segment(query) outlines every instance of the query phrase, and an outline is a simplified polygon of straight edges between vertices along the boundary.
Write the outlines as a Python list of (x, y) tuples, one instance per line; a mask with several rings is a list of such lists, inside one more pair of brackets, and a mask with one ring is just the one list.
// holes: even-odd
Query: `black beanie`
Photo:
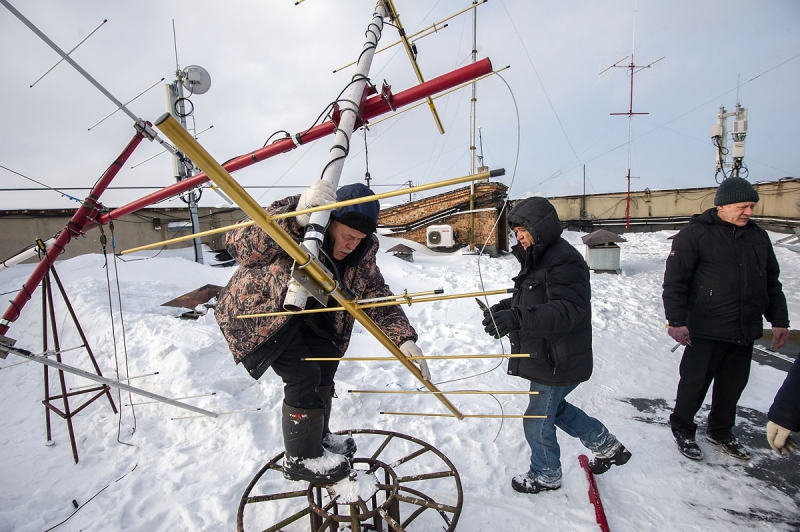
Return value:
[[(332, 211), (331, 216), (334, 220), (339, 222), (366, 235), (370, 235), (376, 231), (378, 218), (380, 207), (378, 200), (348, 206)], [(373, 191), (363, 184), (357, 183), (344, 186), (337, 190), (337, 202), (374, 195)]]
[(746, 202), (759, 202), (759, 196), (754, 187), (745, 179), (738, 177), (729, 177), (722, 182), (718, 188), (715, 196), (714, 205), (718, 206)]

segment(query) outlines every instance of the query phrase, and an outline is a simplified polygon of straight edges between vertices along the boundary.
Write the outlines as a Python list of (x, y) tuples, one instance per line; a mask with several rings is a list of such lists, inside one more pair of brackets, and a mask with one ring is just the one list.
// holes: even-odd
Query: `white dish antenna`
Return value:
[(211, 81), (210, 74), (202, 66), (192, 65), (184, 69), (181, 76), (183, 86), (193, 94), (196, 95), (200, 95), (205, 93), (210, 89)]

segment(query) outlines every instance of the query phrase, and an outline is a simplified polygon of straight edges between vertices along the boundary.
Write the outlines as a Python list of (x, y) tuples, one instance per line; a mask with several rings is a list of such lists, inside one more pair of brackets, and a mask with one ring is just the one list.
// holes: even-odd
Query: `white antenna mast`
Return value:
[(626, 58), (621, 59), (611, 66), (600, 72), (600, 74), (612, 68), (626, 68), (630, 70), (630, 96), (629, 111), (622, 113), (609, 113), (612, 115), (627, 115), (629, 119), (628, 152), (627, 190), (626, 203), (626, 228), (630, 228), (631, 177), (632, 141), (632, 119), (633, 115), (650, 114), (645, 112), (633, 112), (633, 88), (634, 74), (646, 68), (650, 68), (654, 64), (662, 60), (664, 57), (660, 58), (645, 66), (641, 67), (637, 66), (634, 59), (635, 49), (636, 21), (636, 16), (638, 8), (638, 0), (636, 1), (634, 13), (632, 47), (630, 64), (625, 67), (618, 64)]
[[(470, 120), (470, 173), (475, 174), (476, 146), (475, 138), (476, 108), (476, 83), (474, 80), (471, 85)], [(475, 250), (474, 244), (475, 240), (474, 207), (475, 209), (475, 186), (474, 181), (470, 181), (470, 188), (469, 205), (470, 214), (468, 234), (468, 250), (471, 252)], [(477, 9), (473, 9), (472, 26), (472, 50), (471, 54), (472, 62), (475, 63), (477, 56)], [(472, 4), (477, 5), (477, 1), (474, 0)]]
[[(184, 96), (184, 87), (190, 91), (190, 96), (196, 94), (203, 94), (209, 90), (211, 82), (210, 76), (206, 70), (199, 66), (190, 66), (185, 69), (181, 70), (178, 58), (175, 22), (173, 18), (173, 38), (176, 62), (175, 81), (171, 84), (164, 85), (167, 109), (181, 124), (183, 128), (188, 130), (187, 117), (192, 116), (195, 109), (190, 99)], [(188, 204), (193, 235), (200, 232), (197, 204), (203, 191), (194, 189), (181, 196), (182, 200)], [(193, 176), (195, 172), (195, 165), (178, 152), (172, 159), (174, 177), (178, 182)], [(200, 238), (194, 238), (193, 242), (195, 262), (203, 265), (202, 246)], [(190, 107), (187, 112), (187, 103)], [(192, 131), (194, 131), (194, 118)]]

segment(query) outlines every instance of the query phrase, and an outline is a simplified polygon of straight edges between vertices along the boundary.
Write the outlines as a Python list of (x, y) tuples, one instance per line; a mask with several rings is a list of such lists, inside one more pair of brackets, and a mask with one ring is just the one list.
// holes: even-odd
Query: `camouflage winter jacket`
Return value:
[[(291, 276), (293, 261), (259, 226), (253, 225), (226, 233), (226, 246), (229, 253), (240, 265), (225, 288), (218, 295), (215, 316), (237, 364), (255, 349), (272, 337), (290, 320), (290, 316), (238, 319), (237, 315), (275, 312), (281, 311)], [(364, 255), (356, 265), (346, 267), (341, 274), (343, 284), (351, 290), (357, 299), (384, 297), (392, 294), (376, 263), (376, 256), (379, 246), (378, 238), (372, 234), (362, 243), (365, 247)], [(389, 306), (364, 310), (367, 314), (397, 346), (408, 340), (417, 341), (417, 335), (400, 306)], [(343, 356), (348, 347), (355, 319), (346, 311), (333, 312), (334, 344)], [(299, 196), (293, 196), (275, 202), (266, 209), (267, 214), (272, 215), (295, 210)], [(302, 241), (303, 230), (292, 217), (275, 221), (296, 241)]]

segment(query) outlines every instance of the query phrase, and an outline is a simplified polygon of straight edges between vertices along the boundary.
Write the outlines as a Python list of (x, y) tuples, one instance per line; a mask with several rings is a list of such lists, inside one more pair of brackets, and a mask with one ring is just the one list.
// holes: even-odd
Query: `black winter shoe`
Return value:
[(602, 474), (608, 471), (612, 465), (622, 466), (628, 462), (632, 455), (623, 445), (619, 444), (611, 457), (595, 457), (588, 465), (589, 470), (596, 475)]
[(746, 460), (750, 460), (750, 453), (744, 446), (740, 444), (732, 434), (722, 438), (715, 438), (707, 433), (706, 436), (707, 441), (719, 447), (722, 452), (737, 459)]
[(552, 487), (546, 486), (539, 483), (532, 478), (529, 472), (523, 474), (517, 475), (513, 477), (511, 483), (514, 490), (518, 492), (530, 494), (535, 494), (541, 491), (556, 490), (561, 486)]
[(703, 454), (696, 442), (694, 433), (678, 428), (673, 427), (672, 430), (673, 435), (679, 450), (684, 456), (693, 460), (703, 460)]

